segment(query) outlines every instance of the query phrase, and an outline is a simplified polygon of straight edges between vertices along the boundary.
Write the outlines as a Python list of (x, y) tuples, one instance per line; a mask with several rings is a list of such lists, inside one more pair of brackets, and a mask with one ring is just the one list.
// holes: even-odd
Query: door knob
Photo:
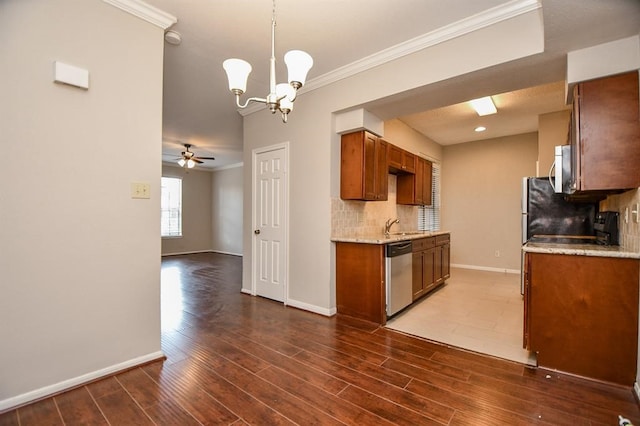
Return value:
[(260, 235), (260, 231), (261, 230), (258, 229), (254, 230), (254, 234), (258, 235), (259, 233)]

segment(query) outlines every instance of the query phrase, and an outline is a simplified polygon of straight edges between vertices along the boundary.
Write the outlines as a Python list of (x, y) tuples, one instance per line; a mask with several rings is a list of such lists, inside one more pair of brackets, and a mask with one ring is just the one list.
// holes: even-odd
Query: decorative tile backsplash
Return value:
[(338, 197), (331, 200), (332, 218), (332, 237), (348, 236), (352, 237), (378, 235), (383, 235), (385, 222), (389, 219), (399, 219), (400, 223), (392, 225), (391, 232), (405, 232), (417, 230), (418, 216), (418, 207), (414, 206), (396, 205), (397, 176), (390, 174), (388, 185), (388, 201), (357, 201), (343, 200)]
[[(640, 224), (635, 221), (635, 218), (640, 212), (633, 216), (632, 212), (640, 202), (640, 187), (624, 193), (610, 196), (605, 200), (600, 203), (600, 211), (615, 211), (619, 212), (620, 246), (627, 250), (635, 252), (640, 252)], [(628, 209), (628, 221), (625, 221), (625, 209)]]

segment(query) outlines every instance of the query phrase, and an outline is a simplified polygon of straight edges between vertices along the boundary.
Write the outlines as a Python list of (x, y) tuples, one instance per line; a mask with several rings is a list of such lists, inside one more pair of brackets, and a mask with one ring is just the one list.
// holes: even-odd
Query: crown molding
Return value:
[(513, 1), (491, 8), (472, 16), (468, 17), (378, 52), (318, 77), (311, 80), (301, 89), (300, 93), (316, 89), (368, 70), (393, 60), (418, 52), (422, 50), (453, 39), (541, 8), (540, 0), (513, 0)]
[(163, 11), (140, 0), (103, 0), (103, 2), (110, 4), (113, 6), (155, 25), (165, 30), (177, 22), (177, 18)]
[[(411, 54), (461, 36), (521, 15), (541, 9), (541, 4), (539, 0), (515, 0), (486, 10), (476, 14), (401, 43), (368, 56), (322, 75), (308, 81), (297, 93), (300, 94), (320, 88), (368, 70), (388, 62)], [(265, 108), (264, 104), (255, 104), (238, 111), (243, 117)]]

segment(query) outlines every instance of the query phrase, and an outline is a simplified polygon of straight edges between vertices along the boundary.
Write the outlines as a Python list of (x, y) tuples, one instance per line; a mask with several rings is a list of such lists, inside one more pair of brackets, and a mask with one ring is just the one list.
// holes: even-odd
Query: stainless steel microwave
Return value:
[[(555, 193), (573, 194), (576, 187), (572, 173), (572, 158), (571, 145), (563, 145), (559, 146), (555, 146), (555, 160), (550, 170), (549, 179), (554, 189)], [(554, 171), (555, 169), (555, 174), (553, 177)]]

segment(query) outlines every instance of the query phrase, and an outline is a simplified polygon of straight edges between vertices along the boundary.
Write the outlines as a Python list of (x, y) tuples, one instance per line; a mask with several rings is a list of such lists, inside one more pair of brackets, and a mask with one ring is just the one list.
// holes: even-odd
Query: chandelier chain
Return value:
[(276, 2), (277, 1), (273, 0), (272, 13), (272, 21), (275, 26), (276, 18)]

